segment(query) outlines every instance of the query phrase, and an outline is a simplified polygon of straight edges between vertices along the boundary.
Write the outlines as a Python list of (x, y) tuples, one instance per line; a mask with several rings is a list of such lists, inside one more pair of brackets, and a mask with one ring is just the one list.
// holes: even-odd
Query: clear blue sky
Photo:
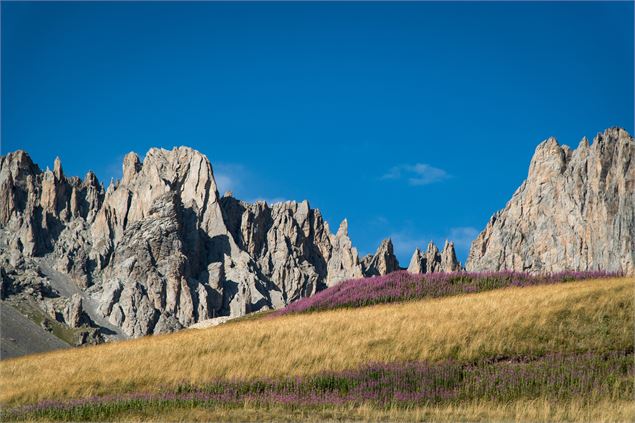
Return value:
[(221, 186), (243, 199), (307, 199), (322, 211), (334, 231), (346, 216), (354, 244), (364, 253), (373, 251), (383, 237), (393, 236), (401, 263), (406, 266), (414, 247), (451, 237), (456, 239), (461, 260), (466, 258), (469, 240), (483, 228), (492, 213), (503, 206), (525, 177), (531, 156), (538, 142), (552, 135), (570, 146), (614, 124), (633, 132), (633, 3), (345, 3), (232, 3), (2, 3), (2, 153), (25, 148), (44, 169), (59, 154), (67, 174), (83, 176), (90, 168), (107, 184), (111, 177), (119, 177), (122, 156), (132, 150), (143, 156), (150, 147), (192, 146), (210, 157)]

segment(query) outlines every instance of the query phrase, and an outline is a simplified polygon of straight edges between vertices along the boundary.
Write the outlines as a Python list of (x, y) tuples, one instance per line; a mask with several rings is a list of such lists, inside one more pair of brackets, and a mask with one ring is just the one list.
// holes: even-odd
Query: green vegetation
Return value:
[(12, 304), (18, 311), (38, 325), (42, 327), (46, 327), (50, 328), (50, 332), (58, 338), (71, 345), (76, 346), (83, 333), (92, 331), (95, 329), (87, 328), (71, 328), (47, 316), (38, 306), (35, 302), (27, 298), (19, 301), (12, 302)]

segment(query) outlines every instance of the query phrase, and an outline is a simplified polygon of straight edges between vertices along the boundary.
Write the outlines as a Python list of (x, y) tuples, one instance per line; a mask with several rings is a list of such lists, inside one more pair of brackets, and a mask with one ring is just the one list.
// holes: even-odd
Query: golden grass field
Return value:
[(356, 420), (374, 422), (432, 422), (512, 421), (533, 422), (571, 421), (600, 423), (609, 422), (632, 422), (635, 417), (635, 401), (603, 401), (589, 405), (581, 402), (557, 403), (543, 399), (516, 401), (505, 404), (484, 401), (457, 405), (444, 405), (407, 408), (399, 407), (382, 408), (369, 405), (306, 408), (298, 407), (293, 409), (279, 406), (264, 407), (247, 404), (237, 408), (179, 408), (171, 410), (154, 410), (150, 408), (139, 412), (127, 413), (117, 416), (117, 420), (126, 421), (157, 421), (184, 422), (213, 421), (236, 422), (257, 422), (268, 421), (291, 422), (303, 421), (310, 422), (339, 421), (349, 421)]
[[(510, 288), (476, 294), (377, 306), (243, 321), (202, 330), (192, 330), (84, 348), (57, 351), (13, 359), (0, 362), (0, 404), (10, 406), (48, 399), (60, 399), (139, 391), (151, 391), (185, 382), (196, 384), (223, 378), (245, 378), (302, 375), (357, 367), (370, 362), (456, 359), (471, 360), (483, 357), (562, 352), (598, 351), (633, 348), (635, 324), (635, 278), (614, 278), (520, 288)], [(542, 404), (531, 409), (516, 411), (529, 418), (549, 405)], [(485, 406), (477, 404), (454, 412), (478, 413)], [(633, 407), (614, 404), (615, 410), (633, 416)], [(550, 413), (589, 413), (593, 410), (554, 410)], [(496, 408), (488, 407), (489, 412), (496, 412)], [(419, 410), (425, 414), (435, 410)], [(522, 407), (508, 403), (507, 407)]]

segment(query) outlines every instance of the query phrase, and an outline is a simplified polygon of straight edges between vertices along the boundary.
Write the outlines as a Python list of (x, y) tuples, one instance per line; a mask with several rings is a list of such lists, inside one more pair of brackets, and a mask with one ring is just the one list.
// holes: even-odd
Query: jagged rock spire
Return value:
[(62, 180), (64, 176), (60, 157), (56, 157), (54, 163), (54, 168), (53, 173), (55, 177), (58, 181)]
[(142, 164), (138, 155), (134, 152), (129, 152), (124, 158), (123, 162), (122, 183), (127, 184), (132, 182), (139, 171), (141, 170)]
[(457, 259), (454, 247), (454, 243), (446, 240), (443, 250), (440, 253), (434, 242), (430, 241), (425, 254), (416, 248), (411, 259), (410, 264), (407, 270), (411, 273), (416, 273), (453, 272), (460, 271), (462, 268), (460, 263)]
[(373, 256), (367, 255), (362, 262), (363, 271), (365, 276), (384, 275), (400, 269), (398, 261), (394, 253), (393, 245), (391, 239), (384, 239)]
[(345, 218), (341, 223), (335, 236), (331, 236), (332, 253), (327, 265), (327, 275), (326, 286), (332, 286), (344, 280), (357, 278), (361, 278), (363, 274), (357, 250), (353, 246), (348, 234), (348, 222)]
[(106, 191), (91, 171), (83, 178), (64, 178), (60, 159), (56, 160), (53, 171), (41, 172), (23, 151), (0, 157), (0, 230), (8, 229), (9, 259), (45, 255), (58, 271), (72, 279), (81, 290), (89, 288), (97, 303), (94, 308), (113, 325), (129, 336), (168, 332), (211, 317), (279, 307), (345, 279), (363, 277), (358, 255), (348, 235), (348, 222), (344, 220), (335, 235), (331, 233), (319, 210), (312, 209), (308, 201), (289, 201), (268, 205), (264, 202), (245, 203), (230, 196), (219, 198), (211, 164), (203, 154), (186, 147), (178, 147), (171, 150), (150, 148), (142, 162), (137, 154), (129, 153), (124, 157), (122, 180), (111, 182)]
[(415, 248), (415, 250), (410, 261), (407, 271), (414, 274), (419, 274), (426, 273), (426, 262), (424, 256), (421, 252), (419, 248)]
[(635, 141), (624, 129), (615, 127), (598, 134), (590, 145), (584, 137), (575, 150), (560, 144), (553, 137), (539, 144), (531, 161), (527, 180), (522, 183), (503, 210), (496, 212), (483, 231), (472, 244), (466, 268), (472, 271), (493, 271), (504, 270), (527, 271), (539, 273), (569, 270), (599, 270), (635, 273)]
[(461, 264), (457, 259), (455, 250), (454, 243), (446, 240), (444, 247), (441, 253), (441, 271), (446, 272), (453, 272), (461, 270)]

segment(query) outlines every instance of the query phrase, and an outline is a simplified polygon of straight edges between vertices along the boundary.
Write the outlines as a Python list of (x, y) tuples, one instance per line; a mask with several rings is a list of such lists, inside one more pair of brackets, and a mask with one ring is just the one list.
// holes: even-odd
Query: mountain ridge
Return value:
[[(58, 157), (52, 169), (41, 170), (22, 149), (0, 157), (0, 275), (2, 279), (1, 299), (15, 305), (23, 301), (35, 302), (51, 323), (59, 323), (80, 334), (77, 343), (96, 343), (120, 338), (170, 332), (221, 316), (234, 317), (261, 310), (278, 309), (345, 280), (384, 275), (402, 269), (390, 239), (383, 240), (375, 252), (361, 258), (348, 235), (348, 221), (344, 219), (334, 234), (318, 209), (312, 208), (307, 200), (281, 202), (269, 205), (266, 201), (245, 202), (228, 193), (220, 197), (211, 164), (205, 155), (186, 146), (169, 149), (150, 148), (143, 160), (134, 152), (123, 158), (122, 177), (105, 187), (90, 170), (83, 178), (66, 176)], [(590, 143), (584, 138), (576, 150), (561, 145), (552, 137), (539, 144), (530, 165), (527, 179), (516, 191), (504, 209), (496, 213), (472, 244), (466, 267), (470, 271), (493, 271), (506, 270), (543, 273), (571, 270), (597, 270), (633, 274), (635, 258), (635, 140), (622, 128), (608, 128)], [(425, 249), (415, 249), (407, 269), (410, 273), (458, 272), (464, 270), (449, 240), (440, 251), (432, 242)]]
[[(0, 158), (0, 198), (4, 207), (0, 208), (0, 260), (3, 277), (3, 299), (29, 290), (34, 281), (43, 293), (37, 300), (51, 318), (73, 327), (88, 325), (94, 327), (87, 339), (91, 342), (114, 339), (112, 330), (96, 323), (103, 318), (128, 337), (171, 332), (217, 316), (238, 316), (255, 311), (278, 308), (345, 280), (371, 275), (382, 275), (399, 268), (390, 240), (385, 240), (368, 264), (361, 260), (348, 235), (348, 221), (344, 220), (334, 235), (318, 209), (311, 208), (308, 201), (274, 203), (241, 201), (230, 195), (220, 196), (211, 164), (205, 155), (188, 147), (176, 147), (171, 150), (151, 148), (142, 161), (136, 153), (128, 153), (123, 159), (121, 180), (112, 180), (107, 189), (90, 170), (84, 178), (65, 176), (60, 158), (55, 159), (53, 168), (42, 171), (24, 150), (13, 152)], [(52, 283), (56, 277), (78, 288), (80, 297), (64, 296)]]

